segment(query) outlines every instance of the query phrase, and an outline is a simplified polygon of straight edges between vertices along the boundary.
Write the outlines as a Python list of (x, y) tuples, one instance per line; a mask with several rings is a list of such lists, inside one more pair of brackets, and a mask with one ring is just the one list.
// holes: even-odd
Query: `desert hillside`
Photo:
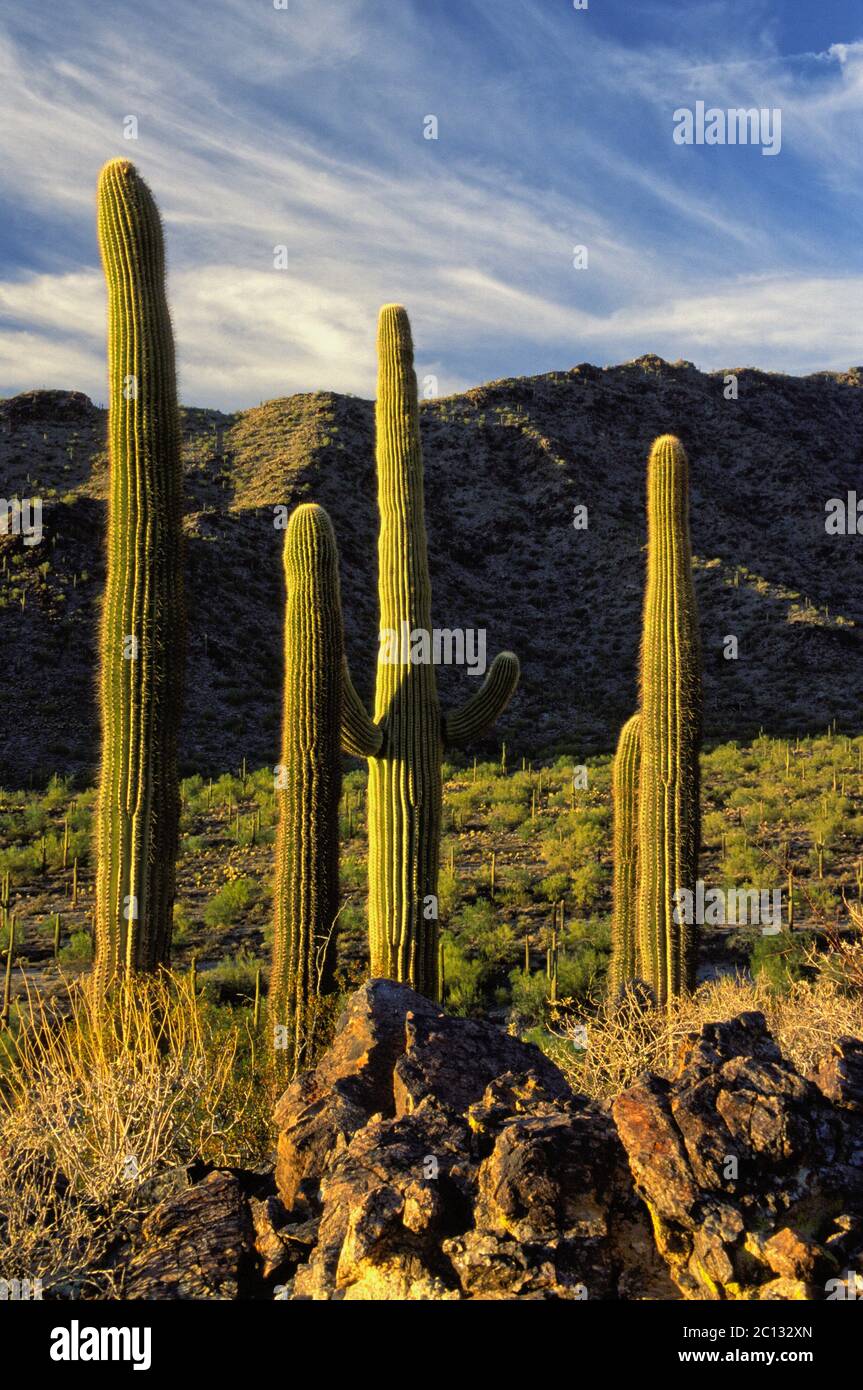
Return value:
[[(615, 368), (580, 367), (539, 377), (500, 381), (422, 405), (427, 511), (435, 622), (439, 627), (487, 629), (488, 657), (509, 646), (522, 658), (523, 678), (517, 697), (493, 735), (520, 756), (607, 749), (635, 703), (643, 567), (645, 459), (653, 436), (678, 432), (692, 460), (692, 522), (702, 626), (707, 738), (822, 729), (835, 718), (849, 733), (858, 729), (862, 690), (863, 575), (855, 537), (825, 534), (825, 502), (858, 486), (863, 435), (863, 369), (798, 378), (741, 369), (737, 401), (724, 399), (724, 377), (647, 356)], [(376, 519), (372, 402), (328, 393), (281, 398), (232, 416), (198, 408), (184, 410), (190, 629), (188, 688), (182, 755), (183, 771), (217, 774), (241, 761), (268, 763), (277, 749), (281, 672), (282, 574), (274, 508), (314, 498), (328, 507), (338, 531), (349, 648), (356, 684), (369, 694), (377, 646)], [(5, 678), (0, 696), (1, 784), (37, 785), (52, 773), (92, 775), (98, 751), (94, 675), (106, 508), (106, 412), (78, 393), (37, 391), (0, 402), (0, 472), (5, 497), (43, 497), (44, 540), (28, 548), (17, 535), (0, 537)], [(463, 699), (474, 680), (464, 670), (441, 670), (443, 701)], [(724, 659), (724, 638), (738, 637), (738, 660)], [(587, 530), (572, 526), (575, 507), (587, 507)]]

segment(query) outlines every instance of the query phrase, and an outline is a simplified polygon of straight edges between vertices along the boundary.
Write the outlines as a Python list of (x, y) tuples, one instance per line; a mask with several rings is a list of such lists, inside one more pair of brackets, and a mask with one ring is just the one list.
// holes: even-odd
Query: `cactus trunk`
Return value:
[(182, 696), (184, 653), (181, 454), (172, 332), (166, 297), (163, 240), (158, 211), (149, 190), (129, 162), (115, 159), (102, 170), (98, 202), (99, 241), (108, 291), (110, 489), (106, 588), (102, 615), (100, 692), (102, 735), (102, 760), (97, 818), (96, 945), (96, 980), (106, 986), (119, 969), (152, 970), (169, 960), (179, 816), (176, 748)]
[(369, 913), (372, 974), (403, 980), (434, 998), (437, 993), (437, 934), (436, 907), (442, 791), (440, 771), (443, 749), (434, 664), (393, 659), (414, 631), (431, 631), (431, 588), (428, 570), (417, 392), (410, 329), (405, 312), (389, 305), (381, 311), (378, 336), (379, 374), (376, 413), (378, 489), (380, 524), (378, 553), (381, 638), (376, 678), (374, 720), (384, 728), (385, 754), (371, 760), (369, 774)]
[(648, 554), (641, 657), (641, 761), (638, 814), (638, 942), (641, 972), (662, 1005), (695, 987), (697, 926), (684, 922), (675, 895), (682, 889), (695, 894), (700, 834), (699, 787), (699, 753), (701, 714), (701, 679), (700, 648), (689, 530), (689, 473), (686, 455), (677, 438), (665, 435), (654, 442), (648, 466)]
[(333, 987), (334, 929), (339, 907), (339, 804), (341, 789), (340, 735), (344, 652), (336, 539), (327, 513), (320, 506), (303, 504), (292, 513), (285, 537), (284, 558), (287, 603), (284, 639), (285, 662), (282, 749), (277, 788), (280, 810), (276, 849), (274, 949), (268, 1001), (268, 1016), (277, 1059), (284, 1061), (291, 1075), (310, 1062), (320, 1030), (320, 997)]
[(612, 990), (616, 991), (639, 977), (636, 922), (637, 868), (637, 813), (640, 766), (640, 714), (635, 714), (624, 725), (620, 734), (612, 771), (613, 837), (612, 956), (610, 973)]

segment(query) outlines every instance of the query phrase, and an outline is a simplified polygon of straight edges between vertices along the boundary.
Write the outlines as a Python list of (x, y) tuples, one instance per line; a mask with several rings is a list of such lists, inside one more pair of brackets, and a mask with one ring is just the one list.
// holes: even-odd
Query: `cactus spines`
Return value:
[(613, 838), (612, 955), (610, 974), (611, 989), (615, 992), (639, 976), (636, 918), (637, 868), (637, 813), (640, 766), (640, 714), (636, 713), (624, 725), (620, 733), (612, 771)]
[(678, 438), (668, 435), (656, 439), (649, 458), (647, 484), (648, 551), (641, 656), (641, 760), (638, 813), (638, 943), (641, 973), (662, 1005), (695, 987), (696, 926), (682, 921), (675, 895), (681, 890), (695, 891), (700, 837), (699, 758), (701, 711), (700, 645), (689, 532), (689, 473), (687, 457)]
[(281, 763), (277, 794), (281, 806), (276, 843), (274, 946), (267, 1015), (275, 1047), (292, 1075), (307, 1062), (320, 1030), (319, 997), (331, 988), (335, 953), (333, 936), (339, 905), (339, 806), (341, 791), (340, 733), (342, 717), (344, 649), (336, 538), (327, 512), (315, 504), (301, 504), (291, 515), (283, 545), (286, 592), (284, 695)]
[(374, 720), (368, 718), (347, 679), (342, 747), (369, 757), (368, 825), (369, 829), (369, 913), (372, 974), (402, 980), (434, 999), (438, 992), (437, 891), (442, 792), (441, 763), (445, 742), (460, 743), (480, 734), (499, 716), (515, 689), (519, 665), (513, 654), (503, 653), (491, 666), (482, 689), (458, 712), (442, 720), (438, 700), (434, 667), (430, 661), (392, 660), (386, 649), (386, 634), (431, 633), (431, 588), (428, 568), (418, 402), (410, 326), (405, 309), (389, 304), (380, 311), (378, 331), (379, 368), (376, 413), (378, 492), (380, 523), (378, 555), (381, 646), (377, 665)]
[(165, 289), (164, 249), (159, 214), (149, 189), (128, 161), (117, 158), (103, 168), (98, 191), (99, 242), (108, 291), (109, 426), (110, 486), (106, 589), (102, 614), (100, 687), (102, 756), (96, 827), (97, 859), (95, 934), (97, 982), (106, 986), (120, 968), (150, 970), (169, 960), (179, 813), (176, 748), (183, 687), (184, 641), (182, 546), (182, 477), (173, 339)]

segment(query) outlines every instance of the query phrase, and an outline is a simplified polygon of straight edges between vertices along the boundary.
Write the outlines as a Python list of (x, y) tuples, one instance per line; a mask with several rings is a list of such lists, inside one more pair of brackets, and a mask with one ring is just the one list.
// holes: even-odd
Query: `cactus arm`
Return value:
[(494, 660), (479, 691), (459, 709), (449, 713), (444, 720), (444, 745), (458, 747), (480, 736), (495, 723), (510, 701), (518, 684), (520, 669), (518, 658), (511, 652), (501, 652)]
[(343, 685), (341, 731), (341, 743), (342, 751), (355, 757), (375, 757), (380, 751), (383, 739), (383, 731), (370, 717), (353, 684), (348, 665), (345, 659), (342, 681)]
[(610, 977), (612, 990), (617, 991), (639, 976), (636, 915), (637, 869), (637, 824), (638, 784), (640, 772), (640, 714), (636, 713), (624, 725), (620, 734), (612, 770), (613, 829), (614, 849), (612, 905), (612, 954)]

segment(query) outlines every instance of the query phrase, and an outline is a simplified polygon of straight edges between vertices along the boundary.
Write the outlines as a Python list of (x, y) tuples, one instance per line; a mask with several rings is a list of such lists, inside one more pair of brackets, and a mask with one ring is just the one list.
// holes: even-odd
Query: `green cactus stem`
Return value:
[(171, 938), (179, 812), (176, 748), (183, 687), (184, 625), (182, 546), (182, 478), (173, 339), (165, 291), (164, 249), (159, 214), (149, 189), (127, 160), (107, 163), (101, 174), (98, 197), (99, 240), (108, 293), (109, 421), (110, 486), (106, 589), (102, 614), (100, 689), (102, 753), (96, 832), (95, 976), (103, 987), (121, 970), (153, 970), (169, 960)]
[(284, 637), (284, 693), (282, 747), (277, 787), (280, 815), (276, 838), (275, 917), (273, 958), (268, 1001), (268, 1017), (277, 1058), (292, 1075), (311, 1060), (321, 1029), (321, 997), (332, 990), (335, 949), (334, 935), (339, 906), (339, 821), (344, 655), (336, 538), (327, 512), (318, 505), (303, 504), (292, 513), (284, 540), (286, 615)]
[(697, 926), (683, 921), (675, 895), (682, 889), (694, 894), (700, 841), (699, 756), (702, 697), (700, 647), (689, 529), (689, 466), (683, 447), (677, 438), (665, 435), (654, 442), (648, 465), (648, 553), (641, 656), (641, 762), (638, 813), (638, 940), (641, 972), (662, 1005), (695, 987)]
[[(374, 720), (370, 720), (347, 677), (342, 741), (345, 751), (369, 757), (369, 914), (372, 975), (402, 980), (433, 999), (438, 996), (438, 942), (437, 897), (442, 792), (441, 761), (446, 744), (458, 746), (482, 734), (502, 712), (514, 692), (520, 671), (515, 655), (500, 653), (488, 671), (483, 687), (459, 710), (442, 719), (432, 663), (387, 660), (382, 642), (377, 667)], [(427, 556), (418, 401), (411, 334), (407, 314), (400, 305), (388, 305), (381, 310), (378, 333), (379, 375), (376, 411), (379, 526), (380, 633), (431, 632), (431, 592)]]
[(640, 716), (637, 712), (624, 725), (620, 734), (612, 770), (613, 838), (612, 955), (610, 974), (611, 989), (615, 992), (639, 976), (637, 942), (637, 812), (640, 765)]

